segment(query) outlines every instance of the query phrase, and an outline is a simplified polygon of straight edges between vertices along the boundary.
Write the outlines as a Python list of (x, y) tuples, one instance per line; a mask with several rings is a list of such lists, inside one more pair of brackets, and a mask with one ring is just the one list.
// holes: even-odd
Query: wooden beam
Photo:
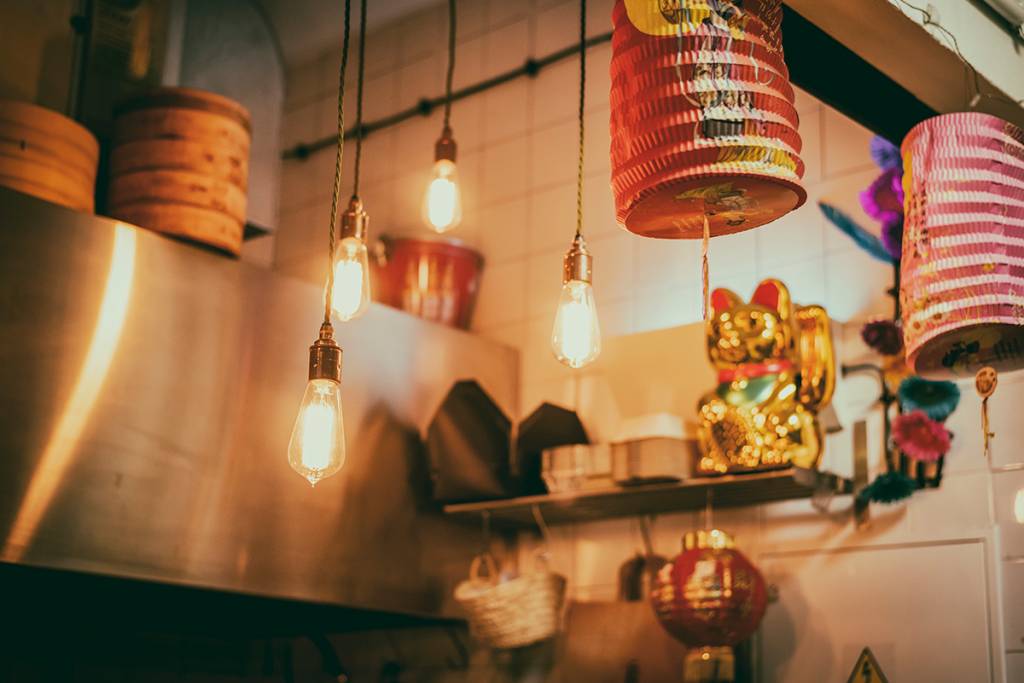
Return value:
[(784, 51), (793, 83), (872, 131), (898, 144), (913, 126), (937, 113), (893, 80), (793, 10), (785, 6), (783, 28)]
[[(787, 18), (798, 16), (818, 28), (929, 108), (941, 113), (970, 111), (974, 85), (971, 75), (954, 52), (887, 0), (786, 0)], [(978, 85), (981, 91), (994, 97), (983, 97), (973, 109), (996, 115), (1024, 127), (1024, 108), (978, 73)], [(881, 94), (873, 92), (858, 78), (850, 79), (845, 71), (835, 77), (842, 83), (832, 88), (845, 87), (851, 91), (851, 98), (879, 98)], [(788, 36), (790, 25), (784, 24), (783, 31), (787, 44), (787, 62), (791, 68), (802, 68), (796, 56), (789, 53)], [(824, 58), (812, 67), (827, 71), (830, 65)], [(1000, 28), (992, 24), (993, 36), (1001, 36)], [(808, 60), (808, 55), (801, 54), (799, 61)], [(790, 20), (789, 24), (800, 26), (798, 21)], [(957, 27), (950, 25), (949, 29), (955, 33)]]

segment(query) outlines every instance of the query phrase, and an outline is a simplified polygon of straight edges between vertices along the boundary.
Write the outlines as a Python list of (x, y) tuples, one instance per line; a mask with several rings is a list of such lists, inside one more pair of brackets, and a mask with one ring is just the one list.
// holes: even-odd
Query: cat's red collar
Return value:
[(719, 383), (729, 383), (739, 379), (751, 379), (771, 374), (776, 374), (793, 369), (794, 365), (792, 361), (785, 359), (780, 359), (759, 363), (755, 363), (745, 364), (736, 368), (719, 370), (718, 375), (718, 379)]

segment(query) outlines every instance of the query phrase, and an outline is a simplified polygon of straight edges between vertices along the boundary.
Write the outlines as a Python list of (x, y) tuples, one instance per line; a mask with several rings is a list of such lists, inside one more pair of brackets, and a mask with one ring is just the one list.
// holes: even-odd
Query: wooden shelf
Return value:
[(547, 524), (577, 523), (619, 517), (659, 514), (704, 509), (710, 491), (714, 507), (734, 507), (775, 501), (808, 498), (817, 490), (825, 490), (840, 494), (851, 493), (852, 482), (833, 474), (795, 468), (756, 473), (690, 479), (685, 481), (529, 496), (507, 499), (445, 505), (444, 512), (450, 516), (469, 518), (478, 521), (481, 514), (488, 513), (494, 526), (523, 528), (535, 526), (532, 507), (536, 506)]

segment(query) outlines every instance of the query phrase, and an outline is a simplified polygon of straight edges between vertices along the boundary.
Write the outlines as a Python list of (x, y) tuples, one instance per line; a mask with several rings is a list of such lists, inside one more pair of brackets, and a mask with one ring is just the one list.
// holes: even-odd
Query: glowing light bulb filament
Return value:
[(440, 159), (435, 163), (432, 178), (428, 185), (424, 198), (422, 213), (424, 221), (430, 228), (439, 233), (443, 233), (456, 227), (462, 220), (461, 195), (454, 162), (447, 159)]
[(593, 336), (589, 317), (590, 313), (585, 305), (577, 301), (569, 301), (564, 307), (559, 318), (561, 330), (562, 350), (565, 356), (575, 362), (585, 358), (593, 345)]
[(334, 271), (334, 284), (332, 292), (332, 307), (336, 315), (343, 321), (349, 321), (363, 314), (369, 306), (370, 298), (369, 268), (367, 247), (360, 239), (353, 237), (342, 239), (339, 246)]
[(600, 332), (596, 308), (591, 284), (585, 281), (571, 280), (563, 285), (552, 336), (552, 348), (557, 360), (572, 368), (580, 368), (595, 360), (600, 352), (601, 345)]
[(320, 401), (306, 406), (302, 415), (302, 444), (301, 461), (304, 468), (313, 471), (322, 471), (328, 467), (330, 460), (330, 454), (335, 432), (333, 417), (330, 407)]

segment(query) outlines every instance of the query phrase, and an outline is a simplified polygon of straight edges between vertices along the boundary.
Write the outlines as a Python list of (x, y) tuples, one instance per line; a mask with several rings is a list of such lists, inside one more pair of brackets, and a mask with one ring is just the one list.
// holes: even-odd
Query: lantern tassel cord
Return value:
[(988, 411), (988, 397), (985, 397), (982, 401), (981, 409), (983, 437), (983, 453), (985, 458), (991, 460), (991, 440), (995, 435), (991, 430)]
[(981, 400), (981, 410), (983, 441), (983, 452), (986, 459), (990, 459), (991, 451), (991, 440), (995, 435), (991, 430), (988, 411), (988, 400), (995, 392), (998, 382), (998, 375), (993, 367), (983, 367), (977, 373), (975, 379), (975, 388)]
[(703, 231), (702, 248), (701, 267), (702, 289), (702, 312), (704, 321), (709, 322), (711, 317), (709, 275), (709, 257), (708, 259), (710, 234), (709, 229), (709, 221), (706, 213), (703, 217)]

